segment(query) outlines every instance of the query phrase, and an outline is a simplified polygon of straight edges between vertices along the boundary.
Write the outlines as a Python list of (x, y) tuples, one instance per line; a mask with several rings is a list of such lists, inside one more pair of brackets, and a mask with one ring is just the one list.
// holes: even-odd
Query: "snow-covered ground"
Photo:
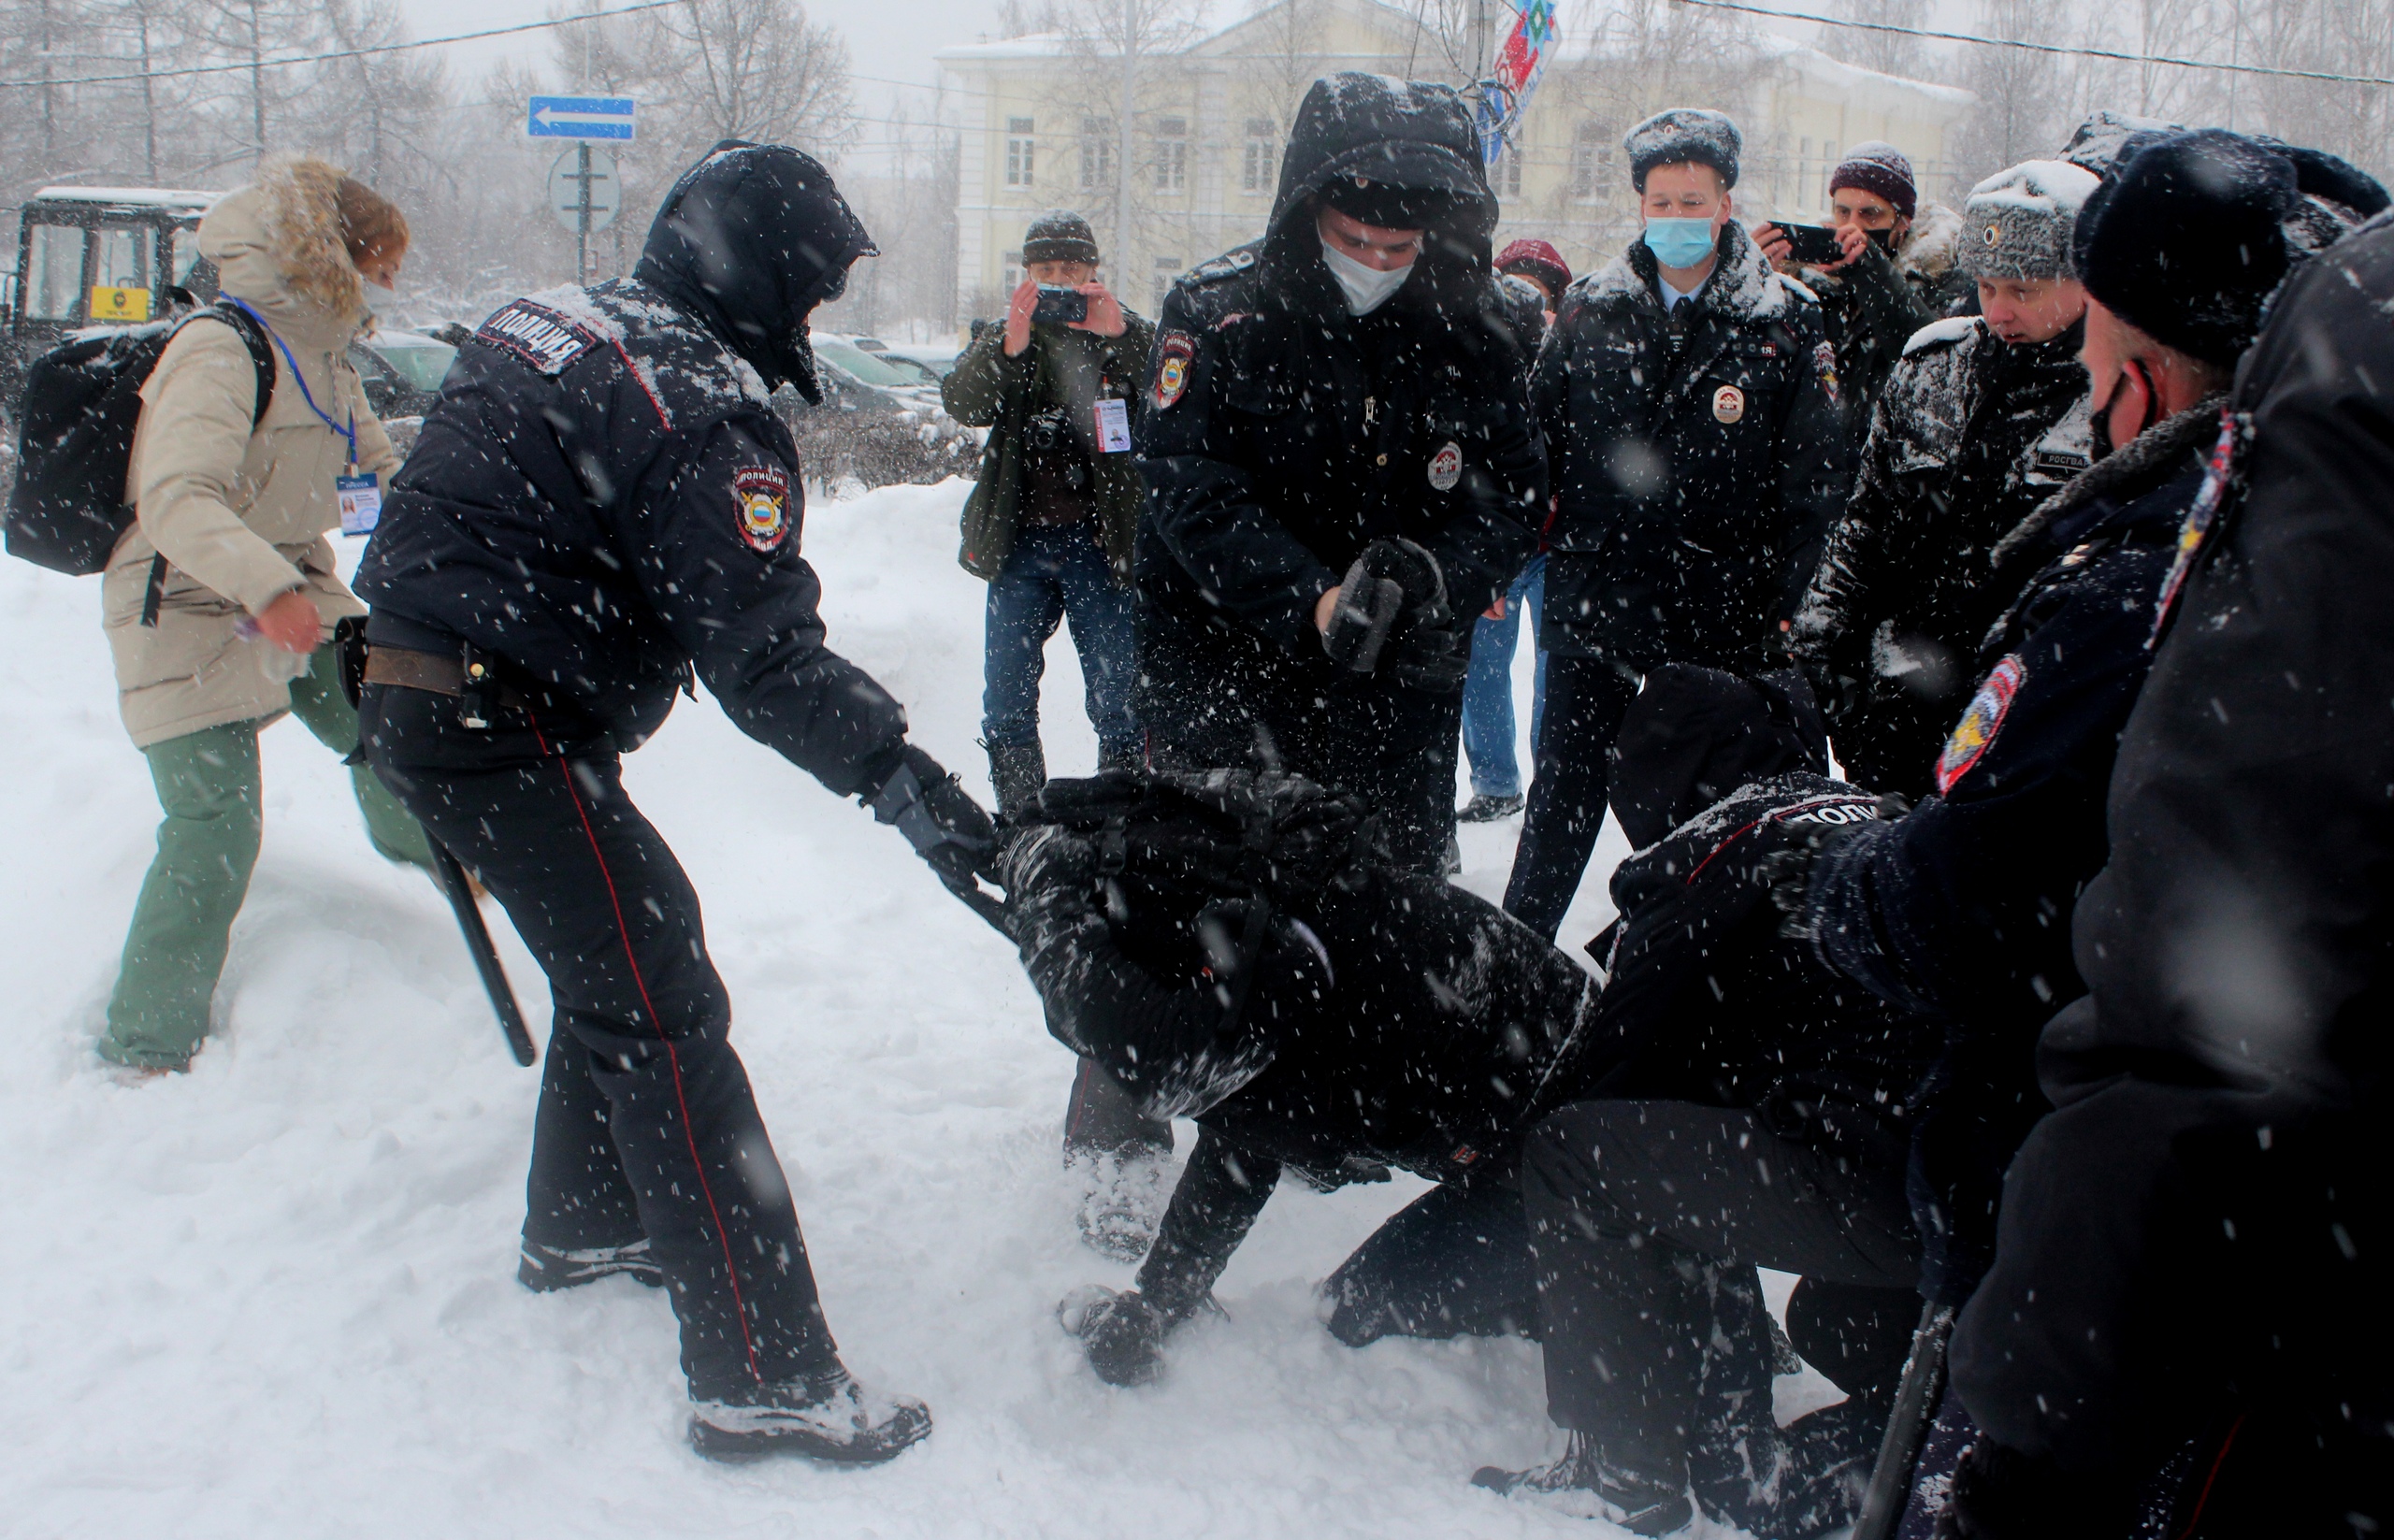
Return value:
[[(94, 586), (0, 561), (0, 1532), (14, 1536), (839, 1536), (1438, 1537), (1612, 1533), (1475, 1491), (1472, 1469), (1551, 1454), (1536, 1346), (1516, 1341), (1340, 1346), (1317, 1325), (1311, 1286), (1421, 1184), (1278, 1195), (1219, 1289), (1230, 1317), (1186, 1331), (1160, 1385), (1124, 1392), (1096, 1382), (1052, 1314), (1074, 1286), (1129, 1276), (1078, 1244), (1056, 1142), (1070, 1067), (1004, 943), (942, 891), (894, 834), (738, 733), (711, 703), (688, 704), (627, 766), (627, 784), (697, 881), (745, 1058), (796, 1195), (834, 1330), (858, 1372), (930, 1402), (935, 1435), (887, 1468), (844, 1474), (794, 1462), (716, 1468), (689, 1453), (669, 1306), (628, 1281), (536, 1298), (512, 1281), (537, 1077), (511, 1061), (445, 909), (425, 881), (370, 855), (334, 759), (294, 723), (265, 734), (267, 841), (217, 1001), (217, 1031), (190, 1075), (127, 1088), (91, 1052), (157, 813), (143, 764), (118, 727)], [(987, 791), (977, 736), (982, 586), (953, 563), (961, 482), (815, 503), (805, 545), (825, 578), (831, 640), (907, 702), (917, 741)], [(1047, 742), (1057, 773), (1085, 773), (1095, 758), (1069, 644), (1050, 650)], [(1463, 831), (1468, 885), (1499, 894), (1519, 822)], [(493, 928), (537, 1037), (546, 1036), (543, 981), (494, 907)], [(1609, 917), (1600, 881), (1622, 851), (1611, 828), (1564, 935), (1574, 945)]]

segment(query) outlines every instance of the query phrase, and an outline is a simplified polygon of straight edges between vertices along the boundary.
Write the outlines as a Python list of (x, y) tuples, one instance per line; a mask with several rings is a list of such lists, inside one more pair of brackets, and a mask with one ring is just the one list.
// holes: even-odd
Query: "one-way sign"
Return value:
[(635, 138), (635, 101), (630, 98), (596, 98), (535, 95), (529, 101), (527, 134), (535, 137), (556, 137), (629, 142)]

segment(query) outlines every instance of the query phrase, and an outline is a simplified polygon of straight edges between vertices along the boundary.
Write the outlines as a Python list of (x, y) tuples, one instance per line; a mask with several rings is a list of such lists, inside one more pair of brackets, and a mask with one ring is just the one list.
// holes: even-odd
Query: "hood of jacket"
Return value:
[(1939, 202), (1931, 201), (1921, 206), (1914, 220), (1894, 254), (1898, 270), (1917, 274), (1933, 282), (1943, 279), (1954, 266), (1963, 223), (1959, 213)]
[(633, 276), (682, 308), (759, 372), (769, 389), (787, 381), (810, 403), (821, 402), (808, 319), (815, 306), (842, 294), (851, 263), (878, 250), (822, 165), (792, 147), (725, 140), (680, 179), (659, 207)]
[(1498, 205), (1485, 177), (1479, 135), (1460, 95), (1449, 86), (1359, 72), (1341, 72), (1316, 80), (1298, 111), (1282, 158), (1280, 179), (1263, 245), (1264, 260), (1291, 272), (1320, 266), (1320, 245), (1312, 222), (1315, 196), (1335, 176), (1355, 177), (1413, 190), (1443, 192), (1452, 198), (1447, 214), (1428, 227), (1422, 258), (1438, 277), (1458, 276), (1477, 299), (1485, 297)]
[(217, 266), (222, 293), (246, 302), (286, 338), (321, 351), (342, 348), (368, 318), (361, 276), (349, 256), (341, 234), (337, 193), (342, 172), (313, 157), (277, 154), (262, 163), (255, 181), (222, 197), (203, 218), (198, 230), (199, 252)]

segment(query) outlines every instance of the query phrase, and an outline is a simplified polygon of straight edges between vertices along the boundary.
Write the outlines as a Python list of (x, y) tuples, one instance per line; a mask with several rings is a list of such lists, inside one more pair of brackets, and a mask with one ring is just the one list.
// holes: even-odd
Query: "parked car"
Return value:
[(810, 479), (834, 484), (853, 478), (867, 488), (902, 482), (928, 484), (954, 475), (973, 476), (979, 461), (980, 435), (950, 419), (940, 403), (936, 374), (858, 347), (851, 338), (821, 334), (812, 338), (824, 399), (820, 407), (808, 406), (794, 391), (784, 390), (775, 402), (790, 425)]
[(901, 367), (917, 367), (929, 373), (934, 381), (944, 380), (954, 368), (960, 351), (952, 347), (910, 344), (891, 345), (877, 338), (859, 337), (853, 339), (857, 347), (892, 361)]
[(379, 329), (369, 336), (355, 340), (350, 348), (350, 361), (358, 371), (368, 398), (377, 416), (387, 422), (397, 418), (421, 417), (438, 398), (440, 386), (457, 350), (451, 344), (421, 332)]

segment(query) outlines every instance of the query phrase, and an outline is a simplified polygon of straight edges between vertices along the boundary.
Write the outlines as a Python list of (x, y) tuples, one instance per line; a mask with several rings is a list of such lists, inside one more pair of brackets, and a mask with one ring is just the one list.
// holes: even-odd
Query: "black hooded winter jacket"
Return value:
[(1844, 503), (1850, 461), (1819, 305), (1802, 286), (1773, 273), (1746, 230), (1730, 221), (1720, 235), (1718, 266), (1700, 292), (1667, 316), (1657, 292), (1657, 262), (1644, 243), (1566, 291), (1532, 377), (1531, 396), (1549, 448), (1556, 499), (1540, 643), (1565, 655), (1608, 658), (1642, 671), (1670, 661), (1725, 666), (1754, 665), (1784, 649), (1779, 624), (1792, 614), (1814, 567), (1822, 536)]
[(632, 279), (547, 291), (503, 306), (464, 344), (387, 502), (355, 585), (372, 606), (370, 642), (455, 656), (466, 646), (494, 657), (501, 681), (530, 698), (558, 738), (603, 735), (628, 750), (655, 732), (693, 671), (741, 727), (843, 793), (875, 790), (898, 764), (905, 727), (903, 709), (866, 674), (825, 648), (817, 577), (800, 554), (804, 496), (797, 447), (769, 399), (782, 382), (816, 396), (806, 315), (841, 291), (849, 264), (873, 247), (824, 168), (794, 149), (726, 142), (682, 178), (661, 206)]
[[(1309, 90), (1292, 128), (1266, 236), (1198, 266), (1176, 284), (1161, 309), (1147, 411), (1137, 432), (1147, 497), (1133, 565), (1148, 624), (1238, 633), (1325, 679), (1333, 669), (1312, 618), (1316, 603), (1371, 540), (1395, 535), (1419, 542), (1439, 561), (1452, 612), (1474, 616), (1506, 588), (1531, 554), (1545, 491), (1544, 458), (1524, 401), (1525, 357), (1490, 265), (1496, 203), (1485, 180), (1477, 131), (1450, 88), (1352, 73), (1326, 77)], [(1353, 318), (1323, 260), (1315, 223), (1316, 194), (1342, 175), (1449, 194), (1449, 212), (1433, 226), (1408, 282), (1371, 314)]]

